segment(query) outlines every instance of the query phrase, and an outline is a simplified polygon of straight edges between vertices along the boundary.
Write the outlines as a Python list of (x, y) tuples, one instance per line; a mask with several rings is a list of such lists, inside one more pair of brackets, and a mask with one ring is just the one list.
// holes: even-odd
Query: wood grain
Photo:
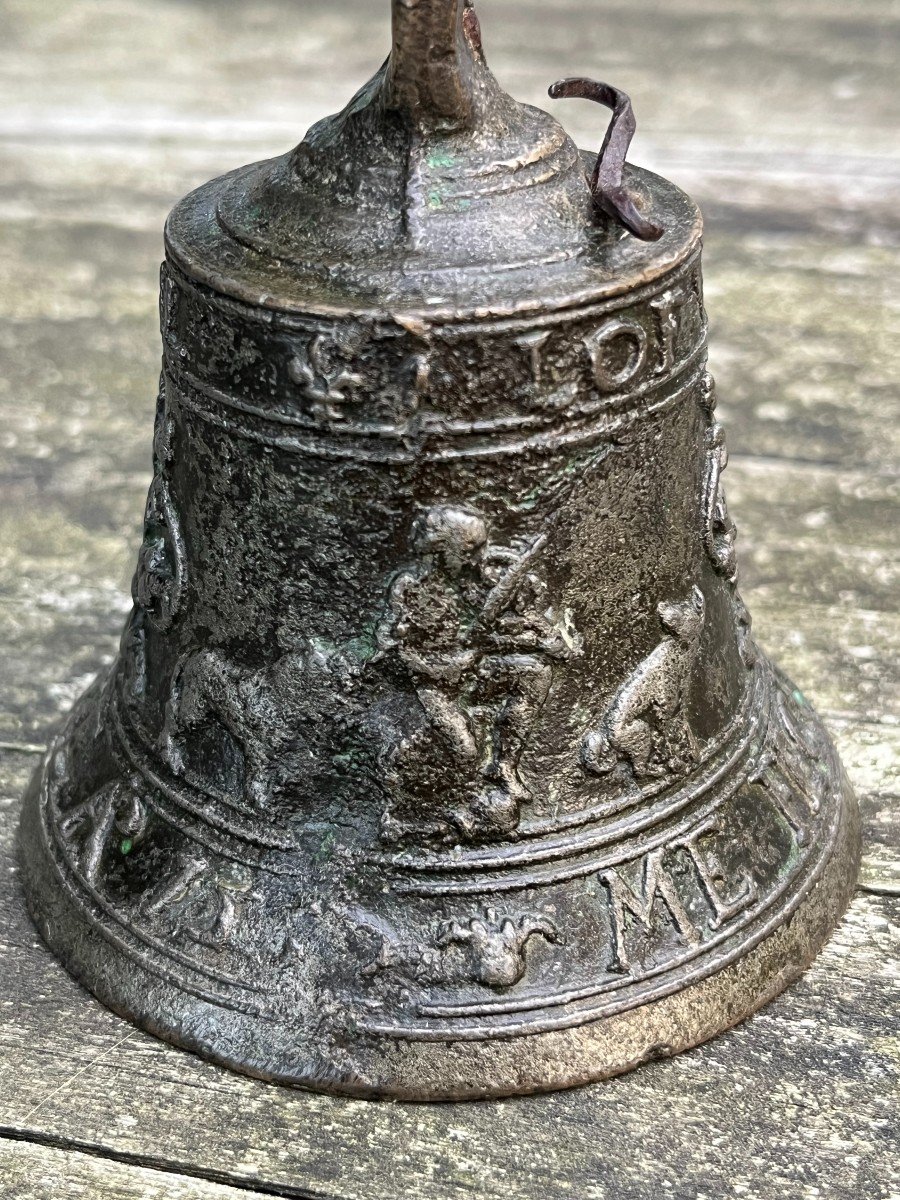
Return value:
[(4, 1180), (4, 1200), (57, 1200), (62, 1195), (76, 1200), (168, 1200), (244, 1200), (260, 1193), (221, 1185), (211, 1181), (183, 1175), (174, 1171), (154, 1169), (138, 1164), (113, 1160), (67, 1148), (46, 1146), (0, 1137), (0, 1179)]

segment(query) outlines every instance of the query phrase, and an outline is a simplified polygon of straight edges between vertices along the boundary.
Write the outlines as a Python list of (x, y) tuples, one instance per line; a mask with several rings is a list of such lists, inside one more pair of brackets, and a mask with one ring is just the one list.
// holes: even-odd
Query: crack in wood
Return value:
[(0, 1123), (0, 1140), (24, 1143), (83, 1154), (102, 1160), (148, 1169), (169, 1175), (177, 1175), (231, 1187), (247, 1194), (280, 1197), (286, 1200), (344, 1200), (340, 1193), (334, 1192), (329, 1193), (286, 1185), (269, 1184), (262, 1181), (250, 1181), (244, 1177), (229, 1172), (199, 1167), (188, 1162), (164, 1159), (150, 1155), (129, 1153), (98, 1144), (53, 1134), (45, 1131), (20, 1129)]

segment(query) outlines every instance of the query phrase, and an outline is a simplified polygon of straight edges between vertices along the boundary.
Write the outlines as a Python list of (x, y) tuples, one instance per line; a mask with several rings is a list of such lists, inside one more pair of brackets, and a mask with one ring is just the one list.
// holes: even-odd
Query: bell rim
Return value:
[[(742, 1022), (792, 984), (818, 955), (842, 917), (854, 893), (860, 855), (860, 824), (855, 795), (841, 766), (830, 839), (817, 854), (820, 871), (794, 906), (780, 916), (774, 928), (718, 969), (682, 987), (628, 1009), (567, 1027), (470, 1041), (418, 1041), (368, 1035), (344, 1055), (354, 1066), (341, 1070), (327, 1045), (318, 1059), (311, 1044), (309, 1063), (273, 1069), (270, 1061), (278, 1052), (278, 1024), (210, 1002), (165, 980), (116, 947), (90, 919), (86, 910), (54, 880), (52, 863), (41, 838), (39, 796), (45, 765), (38, 769), (26, 795), (18, 840), (27, 908), (44, 941), (68, 972), (106, 1007), (158, 1038), (225, 1068), (283, 1086), (360, 1099), (414, 1102), (451, 1102), (543, 1093), (581, 1086), (621, 1075), (643, 1064), (694, 1048)], [(257, 1054), (229, 1055), (228, 1044), (256, 1048)], [(125, 972), (129, 976), (128, 1001), (123, 1001), (120, 983)], [(285, 1032), (291, 1028), (288, 1020), (279, 1023)]]

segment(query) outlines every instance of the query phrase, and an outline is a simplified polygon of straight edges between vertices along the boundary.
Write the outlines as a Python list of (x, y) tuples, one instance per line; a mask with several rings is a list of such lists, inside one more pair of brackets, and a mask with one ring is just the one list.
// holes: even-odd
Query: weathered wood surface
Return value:
[[(49, 728), (117, 647), (147, 482), (158, 345), (155, 307), (162, 220), (174, 199), (215, 172), (285, 149), (314, 118), (342, 102), (386, 48), (386, 0), (267, 0), (249, 5), (230, 0), (0, 0), (0, 546), (0, 975), (0, 1181), (3, 1197), (227, 1197), (249, 1193), (340, 1198), (576, 1197), (591, 1200), (900, 1197), (898, 1133), (900, 881), (897, 490), (900, 486), (897, 309), (900, 166), (896, 152), (898, 11), (892, 0), (730, 0), (480, 1), (492, 61), (506, 84), (534, 103), (557, 74), (604, 74), (633, 94), (640, 127), (633, 157), (691, 189), (708, 213), (706, 275), (714, 360), (733, 457), (728, 473), (730, 507), (742, 528), (743, 586), (759, 636), (827, 716), (862, 801), (866, 840), (861, 889), (842, 927), (804, 980), (746, 1024), (702, 1049), (611, 1083), (556, 1096), (475, 1105), (387, 1106), (297, 1094), (224, 1072), (132, 1029), (85, 994), (45, 952), (23, 914), (11, 844), (20, 794)], [(563, 114), (584, 145), (600, 139), (600, 110), (570, 103)]]
[(20, 1141), (9, 1140), (0, 1142), (0, 1179), (4, 1184), (4, 1200), (55, 1200), (62, 1195), (77, 1200), (216, 1200), (250, 1200), (259, 1193), (201, 1180), (168, 1170), (152, 1169), (139, 1164), (125, 1163), (67, 1149), (63, 1150)]

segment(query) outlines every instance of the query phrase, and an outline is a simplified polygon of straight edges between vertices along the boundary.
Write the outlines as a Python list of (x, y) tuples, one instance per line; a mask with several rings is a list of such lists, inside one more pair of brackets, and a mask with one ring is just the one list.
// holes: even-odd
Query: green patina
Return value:
[(336, 839), (334, 831), (329, 829), (324, 832), (317, 848), (313, 854), (313, 859), (317, 864), (326, 861), (331, 857)]
[(372, 659), (377, 651), (378, 647), (376, 639), (375, 626), (371, 625), (364, 628), (360, 634), (346, 643), (345, 648), (347, 654), (361, 662), (365, 663)]
[(364, 663), (370, 660), (378, 650), (374, 624), (369, 624), (363, 628), (358, 636), (341, 643), (337, 643), (318, 637), (310, 639), (310, 643), (317, 654), (326, 659), (349, 657), (357, 661)]
[(426, 159), (427, 164), (430, 168), (435, 169), (452, 166), (455, 160), (453, 156), (445, 151), (435, 151), (428, 155)]

